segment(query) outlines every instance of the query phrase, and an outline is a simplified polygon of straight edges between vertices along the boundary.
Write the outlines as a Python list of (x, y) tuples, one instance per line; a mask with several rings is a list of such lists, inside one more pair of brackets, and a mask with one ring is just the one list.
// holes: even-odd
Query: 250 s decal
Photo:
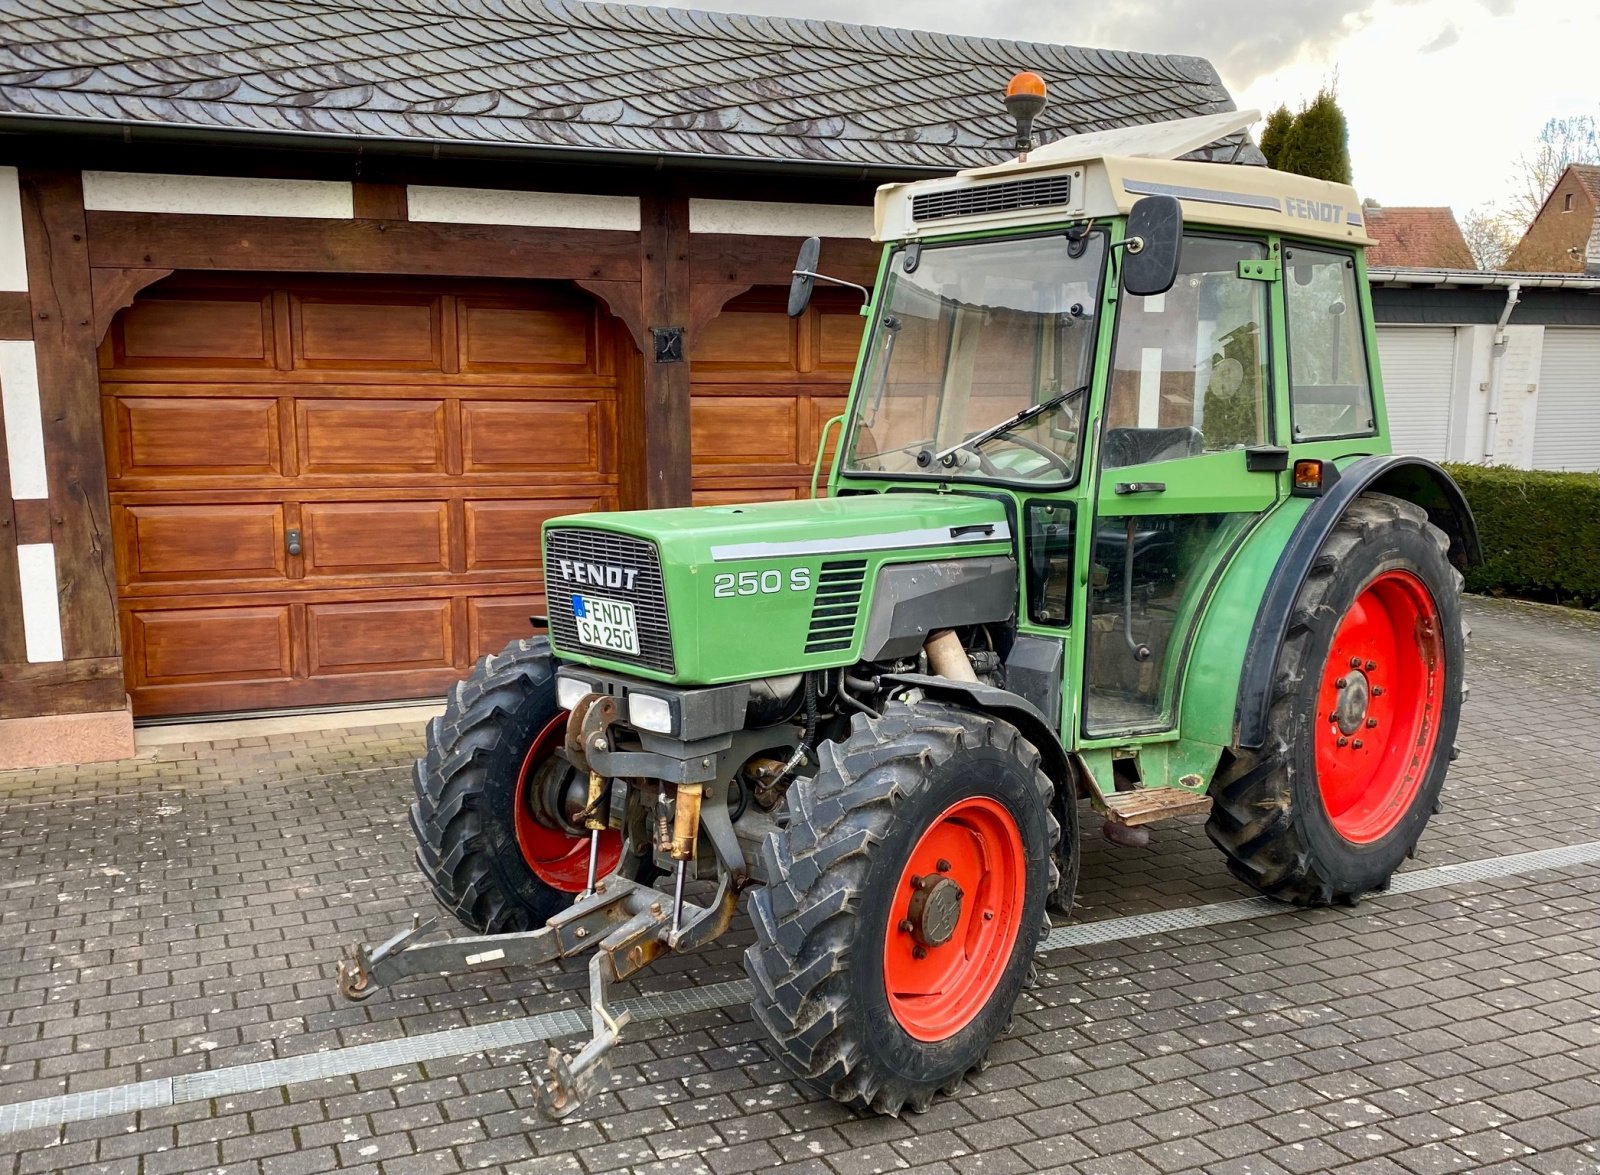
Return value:
[(752, 596), (760, 594), (777, 594), (785, 590), (800, 592), (810, 590), (812, 583), (812, 569), (802, 567), (790, 569), (786, 578), (782, 570), (775, 568), (737, 573), (722, 573), (714, 576), (713, 596), (720, 598), (731, 598), (737, 596)]

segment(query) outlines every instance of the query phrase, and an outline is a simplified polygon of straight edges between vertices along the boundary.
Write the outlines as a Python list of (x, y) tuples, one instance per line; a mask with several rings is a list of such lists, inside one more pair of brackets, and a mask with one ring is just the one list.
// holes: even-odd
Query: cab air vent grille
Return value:
[(925, 193), (914, 197), (912, 211), (914, 221), (923, 222), (958, 217), (1006, 212), (1030, 208), (1063, 205), (1071, 203), (1071, 176), (1054, 176)]
[(821, 566), (805, 652), (809, 654), (849, 649), (855, 637), (865, 577), (866, 559), (825, 562)]

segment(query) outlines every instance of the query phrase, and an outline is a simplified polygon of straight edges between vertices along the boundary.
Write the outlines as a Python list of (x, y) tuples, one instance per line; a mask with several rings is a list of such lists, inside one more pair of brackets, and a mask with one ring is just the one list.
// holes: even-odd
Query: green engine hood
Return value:
[[(859, 656), (861, 623), (878, 569), (886, 564), (1010, 553), (1013, 544), (1003, 505), (992, 499), (938, 493), (894, 493), (789, 502), (575, 515), (552, 519), (545, 524), (546, 574), (553, 640), (561, 658), (647, 678), (697, 684), (717, 684), (853, 663)], [(573, 614), (573, 595), (627, 600), (632, 597), (575, 560), (551, 556), (550, 531), (600, 531), (649, 541), (659, 553), (671, 639), (671, 671), (583, 646), (557, 621)]]

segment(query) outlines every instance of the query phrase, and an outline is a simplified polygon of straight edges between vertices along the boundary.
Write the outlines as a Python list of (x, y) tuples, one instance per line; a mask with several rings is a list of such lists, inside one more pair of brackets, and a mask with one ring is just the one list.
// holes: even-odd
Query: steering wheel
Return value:
[[(1074, 468), (1060, 455), (1043, 444), (1022, 436), (1004, 436), (997, 439), (1030, 451), (1045, 458), (1049, 467), (1054, 467), (1064, 478), (1071, 478)], [(980, 469), (991, 476), (1000, 477), (1013, 476), (1020, 471), (1003, 469), (995, 464), (988, 456), (979, 451), (978, 455)]]

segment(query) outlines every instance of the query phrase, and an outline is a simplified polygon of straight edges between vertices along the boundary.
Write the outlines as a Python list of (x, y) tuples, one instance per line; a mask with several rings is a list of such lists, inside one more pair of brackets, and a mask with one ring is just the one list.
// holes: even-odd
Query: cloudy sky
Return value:
[(871, 0), (701, 0), (697, 7), (916, 27), (957, 33), (1204, 56), (1216, 65), (1240, 106), (1268, 110), (1282, 101), (1293, 107), (1314, 95), (1320, 84), (1334, 80), (1349, 121), (1355, 183), (1361, 194), (1386, 204), (1450, 204), (1459, 214), (1503, 195), (1507, 170), (1530, 146), (1548, 117), (1600, 113), (1600, 69), (1596, 69), (1596, 47), (1600, 45), (1600, 4), (1592, 0)]

